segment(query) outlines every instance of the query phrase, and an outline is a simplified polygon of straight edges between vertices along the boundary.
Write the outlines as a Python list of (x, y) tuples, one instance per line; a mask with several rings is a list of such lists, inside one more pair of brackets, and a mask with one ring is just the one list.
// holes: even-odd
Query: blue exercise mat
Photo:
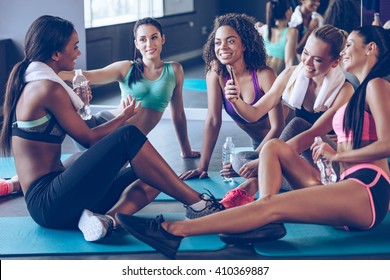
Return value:
[(183, 88), (185, 90), (191, 90), (196, 91), (207, 92), (207, 88), (205, 79), (184, 79)]
[[(83, 239), (82, 233), (78, 230), (57, 230), (44, 228), (36, 224), (29, 215), (21, 217), (4, 217), (0, 218), (0, 256), (21, 256), (44, 255), (88, 254), (101, 254), (153, 252), (155, 250), (149, 246), (133, 237), (133, 236), (125, 231), (114, 232), (109, 236), (97, 242), (88, 242)], [(217, 251), (225, 248), (226, 246), (219, 238), (217, 234), (206, 235), (184, 238), (180, 246), (179, 252), (194, 251)], [(184, 219), (184, 213), (168, 213), (163, 215), (167, 221)], [(141, 215), (154, 217), (155, 214)]]
[(383, 222), (377, 227), (368, 231), (348, 231), (338, 230), (330, 226), (326, 226), (309, 224), (304, 224), (286, 223), (287, 235), (281, 239), (276, 241), (260, 242), (254, 244), (255, 251), (260, 255), (272, 257), (299, 257), (322, 256), (341, 256), (385, 254), (390, 254), (390, 214), (388, 214)]
[[(241, 177), (236, 177), (234, 182), (224, 182), (219, 172), (208, 172), (209, 178), (201, 179), (193, 179), (185, 180), (184, 182), (199, 193), (208, 193), (207, 190), (209, 190), (215, 197), (215, 198), (219, 200), (223, 198), (226, 192), (239, 186), (245, 179)], [(160, 193), (155, 200), (160, 201), (170, 201), (175, 200), (168, 195), (164, 193)]]
[[(8, 179), (16, 175), (16, 171), (14, 163), (14, 158), (12, 157), (9, 157), (5, 158), (0, 158), (0, 178), (3, 178)], [(62, 161), (66, 159), (72, 155), (70, 154), (64, 154), (60, 157)]]

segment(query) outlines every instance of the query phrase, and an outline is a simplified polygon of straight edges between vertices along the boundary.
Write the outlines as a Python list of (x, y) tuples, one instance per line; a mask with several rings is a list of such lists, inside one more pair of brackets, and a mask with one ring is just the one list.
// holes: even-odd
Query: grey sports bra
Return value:
[(56, 121), (56, 120), (49, 112), (46, 115), (36, 120), (30, 121), (16, 121), (16, 116), (14, 116), (14, 121), (12, 125), (12, 136), (16, 136), (20, 137), (24, 139), (43, 142), (61, 144), (65, 138), (66, 134)]

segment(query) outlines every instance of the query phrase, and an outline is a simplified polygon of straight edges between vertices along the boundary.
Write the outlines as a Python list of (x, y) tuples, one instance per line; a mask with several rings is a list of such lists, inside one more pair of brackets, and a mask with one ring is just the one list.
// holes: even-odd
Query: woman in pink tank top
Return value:
[[(244, 206), (237, 207), (198, 219), (174, 222), (165, 222), (162, 216), (152, 221), (158, 225), (151, 228), (144, 227), (151, 222), (137, 220), (131, 217), (121, 216), (120, 220), (123, 226), (141, 240), (149, 244), (167, 256), (174, 257), (183, 237), (212, 233), (225, 233), (220, 237), (228, 242), (247, 243), (264, 240), (278, 239), (285, 235), (282, 222), (312, 223), (332, 226), (355, 230), (368, 230), (380, 224), (387, 215), (390, 197), (389, 169), (387, 159), (390, 155), (390, 132), (388, 128), (390, 96), (390, 83), (382, 78), (390, 73), (390, 32), (378, 26), (364, 26), (355, 30), (349, 35), (345, 49), (342, 53), (344, 66), (347, 71), (357, 76), (361, 84), (356, 90), (346, 109), (344, 120), (343, 129), (347, 135), (352, 131), (353, 139), (338, 144), (337, 151), (333, 150), (327, 143), (313, 143), (312, 148), (314, 162), (322, 156), (332, 161), (339, 162), (344, 173), (340, 181), (333, 184), (322, 185), (319, 171), (304, 161), (292, 147), (279, 140), (270, 140), (264, 147), (260, 155), (259, 177), (260, 199)], [(375, 122), (377, 140), (362, 140), (365, 113), (371, 114)], [(274, 194), (280, 187), (282, 172), (296, 189), (282, 194)]]

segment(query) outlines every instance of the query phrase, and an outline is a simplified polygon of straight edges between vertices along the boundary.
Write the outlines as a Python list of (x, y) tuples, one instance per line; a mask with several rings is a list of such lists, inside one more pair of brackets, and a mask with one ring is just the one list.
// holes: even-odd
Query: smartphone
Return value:
[(235, 85), (235, 81), (234, 76), (233, 66), (229, 65), (228, 66), (228, 70), (230, 71), (228, 71), (230, 75), (230, 79), (233, 81), (233, 85)]

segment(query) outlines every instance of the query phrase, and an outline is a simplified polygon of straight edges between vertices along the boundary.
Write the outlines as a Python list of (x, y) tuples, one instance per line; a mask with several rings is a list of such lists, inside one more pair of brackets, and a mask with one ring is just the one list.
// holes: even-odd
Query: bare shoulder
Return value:
[(276, 76), (276, 72), (270, 67), (268, 66), (266, 66), (258, 70), (257, 71), (257, 75), (260, 76)]
[(171, 64), (173, 68), (175, 73), (177, 74), (178, 73), (183, 73), (184, 71), (182, 66), (179, 62), (173, 61), (168, 61), (170, 62), (166, 62)]
[(367, 85), (366, 92), (366, 96), (369, 98), (377, 98), (385, 100), (389, 100), (390, 98), (390, 82), (383, 78), (377, 78), (370, 80)]

